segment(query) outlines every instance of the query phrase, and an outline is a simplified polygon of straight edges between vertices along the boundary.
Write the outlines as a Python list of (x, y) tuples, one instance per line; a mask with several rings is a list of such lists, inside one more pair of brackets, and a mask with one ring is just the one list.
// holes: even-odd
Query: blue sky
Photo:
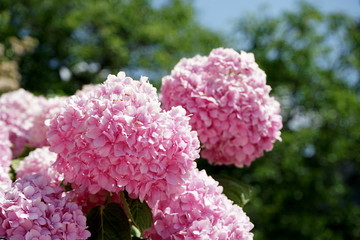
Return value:
[[(264, 14), (264, 8), (267, 8), (266, 13), (270, 15), (277, 15), (286, 10), (296, 10), (299, 0), (275, 0), (271, 1), (267, 0), (194, 0), (194, 5), (197, 12), (197, 15), (200, 22), (207, 27), (217, 31), (229, 32), (235, 21), (241, 17), (249, 13), (256, 14)], [(311, 1), (307, 0), (324, 12), (328, 13), (338, 11), (343, 12), (360, 19), (360, 0), (323, 0)]]

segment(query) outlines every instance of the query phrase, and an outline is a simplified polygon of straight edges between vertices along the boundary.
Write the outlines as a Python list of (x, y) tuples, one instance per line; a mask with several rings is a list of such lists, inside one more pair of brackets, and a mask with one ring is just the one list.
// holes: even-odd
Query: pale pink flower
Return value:
[(253, 239), (253, 235), (250, 231), (254, 226), (243, 211), (241, 207), (233, 204), (226, 196), (222, 194), (222, 187), (218, 186), (218, 182), (208, 176), (204, 170), (202, 172), (196, 169), (192, 171), (191, 176), (185, 184), (185, 191), (174, 198), (160, 201), (152, 208), (154, 221), (152, 227), (144, 234), (151, 239), (181, 239), (192, 240), (205, 239), (232, 240), (249, 240)]
[(37, 174), (35, 175), (27, 175), (23, 178), (17, 179), (7, 191), (0, 193), (0, 237), (11, 239), (79, 239), (87, 239), (91, 234), (86, 230), (86, 218), (77, 204), (69, 201), (67, 194), (63, 192), (64, 188), (52, 185), (48, 177)]
[(59, 185), (63, 179), (63, 175), (54, 169), (53, 164), (56, 160), (57, 154), (53, 152), (49, 151), (49, 147), (41, 147), (43, 148), (38, 148), (31, 152), (30, 152), (28, 156), (24, 158), (24, 160), (20, 162), (20, 164), (16, 172), (16, 177), (21, 178), (28, 174), (38, 173), (44, 175), (48, 176), (53, 184)]
[(58, 153), (58, 157), (55, 163), (56, 169), (63, 173), (66, 181), (72, 183), (74, 188), (86, 189), (92, 194), (97, 193), (101, 188), (111, 192), (118, 192), (126, 189), (132, 197), (138, 197), (152, 205), (159, 199), (165, 199), (170, 195), (182, 191), (181, 184), (188, 178), (189, 170), (195, 168), (195, 160), (198, 156), (199, 143), (196, 132), (192, 131), (184, 109), (177, 107), (167, 111), (162, 110), (156, 93), (156, 89), (149, 84), (146, 78), (142, 77), (138, 82), (121, 72), (116, 76), (110, 75), (104, 83), (81, 95), (70, 97), (61, 113), (51, 121), (48, 136), (51, 151)]
[(169, 109), (174, 106), (183, 106), (191, 117), (190, 123), (198, 133), (203, 149), (201, 153), (202, 157), (207, 158), (211, 164), (234, 164), (239, 167), (248, 166), (257, 158), (262, 156), (264, 151), (270, 151), (275, 141), (280, 139), (280, 130), (282, 126), (282, 118), (280, 114), (280, 105), (274, 98), (269, 96), (271, 87), (266, 84), (266, 74), (257, 66), (253, 54), (244, 52), (239, 53), (231, 49), (218, 48), (213, 50), (208, 57), (197, 56), (191, 59), (183, 59), (175, 66), (170, 75), (162, 78), (161, 97), (164, 109)]
[(30, 129), (28, 136), (28, 144), (33, 147), (38, 147), (49, 146), (47, 139), (47, 135), (48, 127), (45, 123), (50, 120), (57, 115), (60, 111), (64, 103), (67, 98), (65, 97), (52, 97), (54, 98), (45, 99), (40, 102), (41, 111), (35, 114), (32, 122), (32, 126)]
[(0, 166), (0, 192), (4, 192), (11, 184), (12, 182), (10, 178), (9, 171), (5, 170), (5, 168), (1, 168)]
[(10, 169), (10, 167), (12, 156), (11, 147), (12, 145), (9, 139), (9, 132), (8, 128), (4, 122), (0, 121), (0, 168), (4, 169), (7, 173)]
[(12, 145), (9, 139), (9, 132), (7, 127), (5, 123), (1, 121), (0, 122), (0, 191), (3, 191), (11, 182), (9, 174), (12, 156), (11, 147)]
[(45, 98), (41, 97), (36, 97), (31, 93), (23, 89), (18, 89), (18, 90), (2, 94), (0, 98), (0, 121), (3, 121), (7, 125), (10, 132), (10, 140), (13, 144), (13, 148), (12, 150), (14, 157), (17, 157), (24, 149), (27, 144), (28, 144), (29, 132), (33, 125), (33, 121), (34, 117), (41, 111), (41, 102), (45, 101)]

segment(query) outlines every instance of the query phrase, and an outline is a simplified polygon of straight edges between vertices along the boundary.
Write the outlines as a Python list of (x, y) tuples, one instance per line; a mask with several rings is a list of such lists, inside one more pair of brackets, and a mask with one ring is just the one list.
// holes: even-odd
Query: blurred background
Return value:
[(239, 169), (235, 167), (200, 165), (210, 173), (227, 173), (250, 185), (253, 190), (253, 198), (244, 208), (254, 224), (255, 239), (301, 240), (306, 239), (327, 240), (360, 239), (360, 81), (360, 2), (355, 0), (316, 1), (315, 5), (302, 1), (219, 1), (201, 0), (191, 1), (169, 0), (91, 0), (81, 1), (59, 0), (0, 0), (0, 93), (21, 87), (39, 95), (70, 95), (85, 84), (103, 82), (109, 73), (115, 74), (121, 69), (135, 79), (145, 74), (155, 86), (159, 87), (162, 76), (169, 74), (174, 65), (183, 57), (192, 57), (197, 54), (208, 55), (212, 48), (227, 47), (253, 52), (259, 65), (267, 74), (267, 80), (272, 89), (272, 94), (281, 102), (284, 125), (282, 132), (283, 141), (276, 143), (273, 150), (254, 162), (250, 167)]

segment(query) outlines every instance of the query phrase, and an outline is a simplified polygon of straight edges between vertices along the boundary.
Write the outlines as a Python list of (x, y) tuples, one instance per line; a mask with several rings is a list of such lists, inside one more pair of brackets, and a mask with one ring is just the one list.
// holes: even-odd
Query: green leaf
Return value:
[(24, 160), (24, 158), (16, 158), (18, 159), (14, 159), (11, 161), (10, 170), (9, 175), (10, 173), (10, 179), (11, 177), (12, 181), (15, 181), (16, 179), (16, 170), (19, 168), (20, 162)]
[(118, 239), (127, 240), (131, 240), (130, 226), (128, 218), (123, 210), (119, 204), (115, 203), (109, 203), (105, 205), (98, 206), (90, 210), (90, 211), (87, 215), (87, 222), (89, 226), (89, 230), (91, 234), (90, 240), (109, 240)]
[(224, 175), (214, 175), (213, 178), (218, 181), (221, 186), (222, 186), (224, 190), (223, 193), (231, 200), (236, 204), (242, 207), (247, 203), (249, 202), (252, 196), (252, 190), (250, 186), (242, 182), (237, 179)]
[(138, 229), (140, 230), (141, 234), (147, 229), (151, 227), (153, 222), (151, 210), (145, 202), (141, 202), (139, 199), (133, 199), (124, 194), (125, 196), (126, 204), (124, 204), (124, 208), (129, 210), (131, 216), (130, 217), (133, 222)]

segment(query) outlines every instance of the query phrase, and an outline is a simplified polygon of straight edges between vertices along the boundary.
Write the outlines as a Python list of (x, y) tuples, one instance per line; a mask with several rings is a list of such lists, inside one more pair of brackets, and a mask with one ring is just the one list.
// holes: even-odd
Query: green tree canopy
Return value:
[(174, 66), (179, 59), (184, 56), (192, 56), (198, 53), (208, 53), (212, 48), (221, 46), (221, 39), (214, 33), (201, 27), (196, 21), (190, 1), (170, 1), (158, 6), (156, 1), (146, 0), (103, 0), (73, 1), (63, 0), (53, 1), (31, 0), (3, 0), (0, 4), (0, 42), (6, 42), (9, 36), (23, 37), (30, 36), (38, 40), (38, 44), (34, 51), (24, 56), (20, 61), (21, 81), (21, 86), (28, 90), (38, 93), (50, 93), (71, 94), (84, 84), (103, 81), (109, 73), (116, 73), (120, 70), (125, 70), (130, 75), (134, 77), (145, 75), (157, 80)]
[(360, 60), (359, 55), (360, 33), (357, 23), (354, 19), (342, 14), (323, 14), (310, 5), (301, 4), (298, 12), (286, 12), (281, 17), (257, 16), (242, 18), (236, 30), (242, 40), (239, 48), (254, 52), (257, 61), (267, 74), (268, 83), (273, 89), (273, 93), (281, 103), (284, 127), (282, 133), (283, 142), (276, 144), (272, 152), (267, 153), (263, 158), (257, 160), (250, 168), (237, 170), (225, 169), (254, 187), (255, 197), (245, 208), (255, 225), (255, 239), (327, 239), (360, 239), (360, 149), (358, 145), (360, 141), (360, 125), (359, 78)]

